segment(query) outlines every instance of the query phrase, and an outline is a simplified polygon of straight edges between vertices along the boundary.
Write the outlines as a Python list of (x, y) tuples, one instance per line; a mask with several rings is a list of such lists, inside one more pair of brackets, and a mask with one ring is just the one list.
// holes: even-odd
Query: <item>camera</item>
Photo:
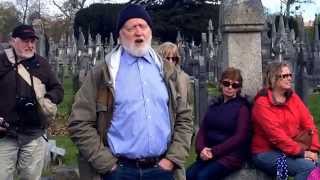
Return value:
[(18, 112), (20, 112), (32, 110), (34, 109), (36, 105), (35, 100), (31, 99), (33, 98), (27, 97), (16, 97), (16, 107)]
[(17, 97), (16, 98), (16, 111), (18, 115), (20, 120), (19, 124), (22, 126), (31, 127), (40, 127), (41, 125), (38, 112), (38, 105), (35, 99), (30, 97), (25, 97), (19, 96)]

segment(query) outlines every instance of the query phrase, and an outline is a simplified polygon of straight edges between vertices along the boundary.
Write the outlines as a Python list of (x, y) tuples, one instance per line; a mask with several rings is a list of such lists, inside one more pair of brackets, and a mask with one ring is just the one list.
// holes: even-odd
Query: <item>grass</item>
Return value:
[(68, 75), (64, 77), (63, 85), (64, 89), (64, 98), (62, 103), (58, 105), (58, 116), (62, 117), (57, 119), (63, 120), (65, 121), (69, 115), (71, 111), (71, 107), (73, 102), (74, 97), (73, 86), (73, 82), (71, 76)]
[[(62, 103), (58, 105), (58, 116), (56, 122), (61, 125), (65, 125), (68, 118), (70, 114), (74, 98), (73, 85), (72, 77), (71, 76), (67, 74), (64, 78), (63, 84), (64, 90), (64, 98)], [(62, 159), (63, 164), (68, 165), (77, 165), (77, 160), (78, 150), (76, 146), (73, 143), (68, 135), (60, 135), (56, 136), (52, 136), (51, 139), (55, 139), (56, 141), (57, 146), (66, 150), (66, 154), (65, 155)]]
[(77, 147), (76, 147), (68, 136), (56, 136), (52, 139), (55, 139), (56, 141), (57, 146), (66, 150), (66, 154), (65, 155), (62, 159), (62, 161), (64, 165), (73, 166), (77, 165), (77, 161), (78, 151)]
[(219, 93), (218, 89), (216, 85), (212, 83), (208, 83), (208, 95), (212, 97), (214, 96), (218, 96), (219, 94)]
[(311, 112), (314, 118), (317, 125), (318, 129), (320, 128), (320, 94), (318, 93), (316, 94), (312, 94), (309, 98), (308, 103), (309, 109)]

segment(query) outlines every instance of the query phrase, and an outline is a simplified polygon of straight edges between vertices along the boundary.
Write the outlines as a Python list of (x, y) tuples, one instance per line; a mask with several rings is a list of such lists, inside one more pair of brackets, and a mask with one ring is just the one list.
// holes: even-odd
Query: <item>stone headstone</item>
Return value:
[(222, 45), (223, 69), (230, 66), (238, 68), (242, 71), (242, 75), (244, 79), (242, 91), (245, 95), (253, 97), (262, 85), (262, 66), (261, 43), (261, 32), (263, 31), (265, 19), (263, 12), (263, 8), (261, 0), (225, 0), (220, 8), (223, 12), (222, 24), (223, 40)]
[(43, 24), (41, 19), (34, 19), (32, 23), (33, 26), (37, 35), (39, 38), (37, 42), (36, 49), (39, 55), (43, 57), (46, 57), (46, 43)]

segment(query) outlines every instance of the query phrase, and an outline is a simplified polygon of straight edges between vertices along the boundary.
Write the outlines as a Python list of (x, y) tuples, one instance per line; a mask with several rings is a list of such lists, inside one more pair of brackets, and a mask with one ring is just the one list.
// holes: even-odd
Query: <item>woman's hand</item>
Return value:
[(310, 151), (305, 151), (304, 153), (304, 157), (305, 159), (313, 161), (317, 161), (318, 159), (318, 154), (314, 152)]
[(212, 159), (213, 157), (212, 151), (211, 150), (213, 149), (209, 148), (205, 147), (205, 149), (204, 147), (200, 154), (200, 158), (205, 161)]

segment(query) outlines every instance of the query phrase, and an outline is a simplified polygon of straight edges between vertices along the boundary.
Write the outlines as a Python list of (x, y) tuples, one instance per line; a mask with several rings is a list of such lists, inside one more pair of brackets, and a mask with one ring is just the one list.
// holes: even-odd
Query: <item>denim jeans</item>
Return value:
[(104, 174), (103, 180), (174, 180), (173, 173), (172, 171), (168, 171), (161, 169), (157, 164), (153, 167), (149, 168), (139, 168), (130, 166), (126, 166), (128, 165), (122, 163), (118, 163), (118, 167), (113, 171), (112, 172), (105, 175)]
[[(293, 157), (287, 156), (286, 158), (288, 170), (288, 175), (294, 177), (294, 180), (306, 180), (309, 174), (315, 167), (315, 163), (309, 160), (307, 160), (301, 157)], [(257, 167), (258, 168), (269, 174), (269, 175), (276, 176), (276, 164), (277, 158), (281, 156), (282, 152), (278, 151), (268, 151), (270, 152), (261, 153), (256, 155), (252, 157), (253, 162)]]
[(20, 180), (38, 180), (40, 179), (44, 163), (45, 151), (47, 143), (45, 141), (42, 136), (27, 143), (22, 142), (16, 138), (4, 137), (0, 139), (0, 180), (13, 180), (14, 175), (17, 174)]
[(216, 161), (208, 161), (198, 160), (188, 168), (186, 174), (186, 179), (189, 180), (218, 180), (223, 178), (235, 171), (235, 170), (228, 168), (221, 164)]

